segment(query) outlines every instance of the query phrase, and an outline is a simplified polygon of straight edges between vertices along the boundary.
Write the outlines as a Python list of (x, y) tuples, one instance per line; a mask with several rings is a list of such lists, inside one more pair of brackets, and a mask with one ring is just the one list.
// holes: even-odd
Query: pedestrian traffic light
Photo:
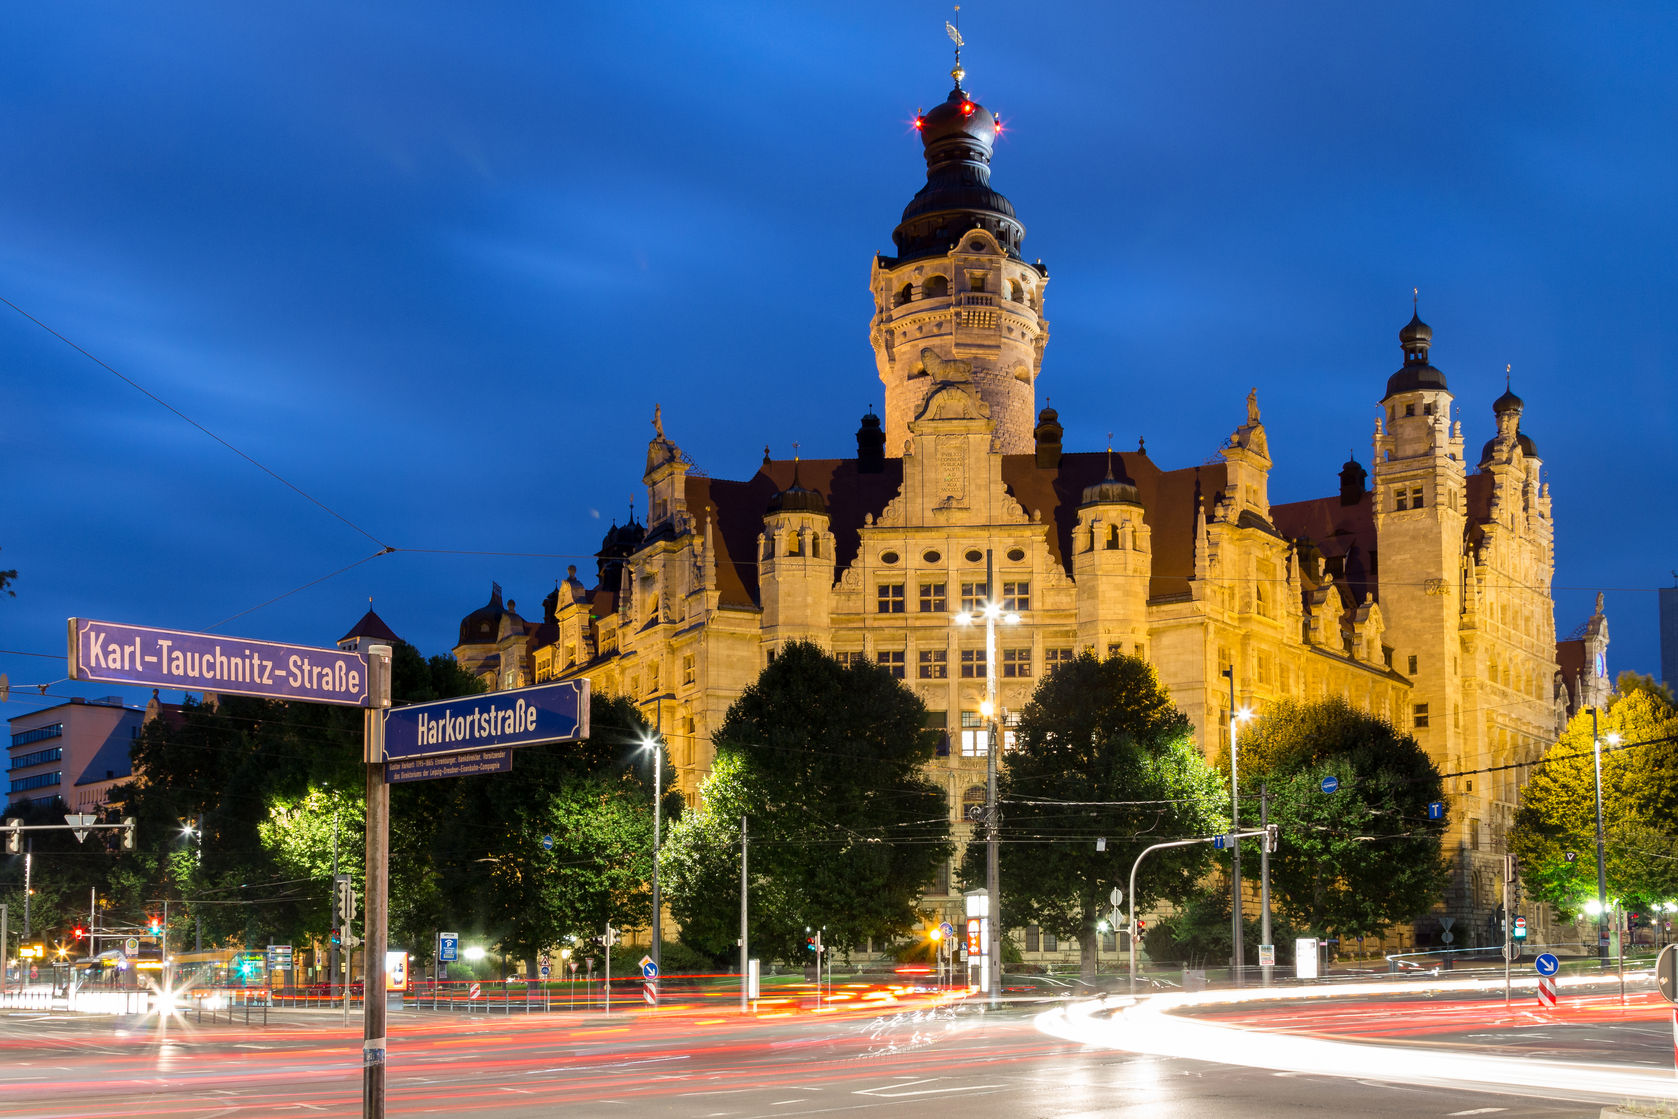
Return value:
[(333, 930), (330, 934), (330, 944), (334, 947), (340, 946), (341, 942), (341, 936), (339, 931)]
[(148, 918), (148, 934), (154, 936), (160, 935), (162, 929), (162, 923), (160, 917), (153, 915)]
[(346, 923), (355, 919), (357, 912), (357, 900), (352, 879), (347, 875), (340, 875), (336, 882), (339, 917), (342, 922)]

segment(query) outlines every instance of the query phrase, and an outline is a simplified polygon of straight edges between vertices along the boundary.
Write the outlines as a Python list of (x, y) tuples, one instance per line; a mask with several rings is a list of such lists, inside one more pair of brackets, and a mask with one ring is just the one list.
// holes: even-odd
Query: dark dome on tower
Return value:
[(1447, 390), (1447, 385), (1444, 373), (1431, 365), (1428, 357), (1432, 336), (1431, 328), (1419, 319), (1419, 314), (1414, 314), (1409, 323), (1399, 331), (1399, 335), (1405, 358), (1404, 366), (1389, 378), (1385, 396), (1389, 398), (1402, 393), (1423, 390)]
[(1506, 387), (1506, 391), (1492, 403), (1494, 414), (1501, 415), (1507, 412), (1521, 413), (1524, 409), (1524, 401)]
[(1009, 255), (1018, 259), (1024, 231), (1009, 200), (990, 186), (990, 163), (998, 125), (995, 115), (957, 86), (945, 101), (917, 118), (915, 126), (921, 135), (927, 167), (927, 182), (909, 203), (893, 236), (900, 262), (945, 253), (954, 247), (964, 234), (977, 227), (991, 232)]
[(1103, 480), (1085, 488), (1083, 492), (1080, 507), (1102, 504), (1122, 504), (1138, 506), (1142, 504), (1139, 491), (1124, 469), (1121, 460), (1116, 477), (1113, 462), (1114, 457), (1109, 450), (1108, 470)]
[(795, 463), (793, 479), (787, 489), (777, 492), (767, 504), (766, 515), (787, 512), (811, 513), (826, 516), (827, 512), (825, 500), (820, 492), (802, 487), (799, 482), (797, 468)]

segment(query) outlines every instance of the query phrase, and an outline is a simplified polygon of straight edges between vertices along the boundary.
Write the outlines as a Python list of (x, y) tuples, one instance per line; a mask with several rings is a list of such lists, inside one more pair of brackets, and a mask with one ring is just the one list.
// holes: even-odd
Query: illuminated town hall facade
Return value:
[[(1009, 200), (989, 185), (995, 118), (958, 87), (918, 121), (928, 175), (893, 234), (896, 252), (873, 260), (871, 338), (885, 395), (883, 416), (864, 416), (852, 457), (770, 460), (743, 481), (708, 477), (694, 470), (656, 411), (645, 463), (645, 520), (611, 528), (590, 581), (571, 570), (530, 621), (500, 595), (462, 621), (456, 659), (498, 690), (587, 675), (601, 692), (629, 696), (659, 720), (690, 799), (712, 760), (711, 732), (781, 644), (800, 639), (885, 665), (920, 695), (947, 744), (934, 765), (957, 817), (984, 792), (984, 743), (978, 712), (987, 670), (983, 627), (955, 627), (951, 617), (985, 594), (987, 575), (1020, 622), (999, 632), (997, 670), (1003, 707), (1020, 710), (1043, 675), (1082, 649), (1148, 658), (1211, 756), (1227, 736), (1229, 666), (1240, 705), (1338, 696), (1415, 734), (1449, 779), (1449, 844), (1458, 866), (1446, 903), (1463, 943), (1487, 941), (1486, 918), (1497, 903), (1497, 865), (1524, 769), (1551, 744), (1568, 709), (1601, 699), (1601, 671), (1561, 679), (1551, 598), (1553, 521), (1537, 446), (1522, 430), (1523, 402), (1508, 392), (1491, 406), (1496, 434), (1472, 461), (1444, 374), (1430, 363), (1431, 330), (1415, 316), (1400, 332), (1402, 367), (1386, 379), (1373, 425), (1373, 476), (1349, 461), (1329, 495), (1273, 505), (1267, 485), (1272, 459), (1256, 393), (1230, 403), (1235, 426), (1212, 464), (1166, 469), (1144, 452), (1065, 451), (1054, 410), (1036, 410), (1036, 385), (1049, 332), (1044, 312), (1048, 270), (1022, 255), (1024, 231)], [(1580, 642), (1589, 667), (1607, 643), (1600, 610)], [(926, 897), (933, 909), (958, 905), (947, 870)]]

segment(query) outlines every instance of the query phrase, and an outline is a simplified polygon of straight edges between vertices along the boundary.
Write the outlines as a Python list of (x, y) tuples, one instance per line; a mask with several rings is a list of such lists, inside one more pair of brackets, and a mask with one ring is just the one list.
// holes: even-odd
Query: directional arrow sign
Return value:
[(659, 970), (657, 964), (652, 960), (650, 956), (643, 956), (639, 963), (644, 977), (649, 980), (658, 978)]
[(1540, 976), (1554, 976), (1559, 969), (1559, 959), (1555, 955), (1545, 952), (1536, 957), (1534, 964), (1536, 970)]

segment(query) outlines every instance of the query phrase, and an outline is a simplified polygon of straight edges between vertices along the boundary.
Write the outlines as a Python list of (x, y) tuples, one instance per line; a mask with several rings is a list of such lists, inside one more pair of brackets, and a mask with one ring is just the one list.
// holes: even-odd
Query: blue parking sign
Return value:
[(438, 961), (442, 963), (456, 962), (458, 958), (458, 934), (453, 932), (440, 932), (438, 938)]

